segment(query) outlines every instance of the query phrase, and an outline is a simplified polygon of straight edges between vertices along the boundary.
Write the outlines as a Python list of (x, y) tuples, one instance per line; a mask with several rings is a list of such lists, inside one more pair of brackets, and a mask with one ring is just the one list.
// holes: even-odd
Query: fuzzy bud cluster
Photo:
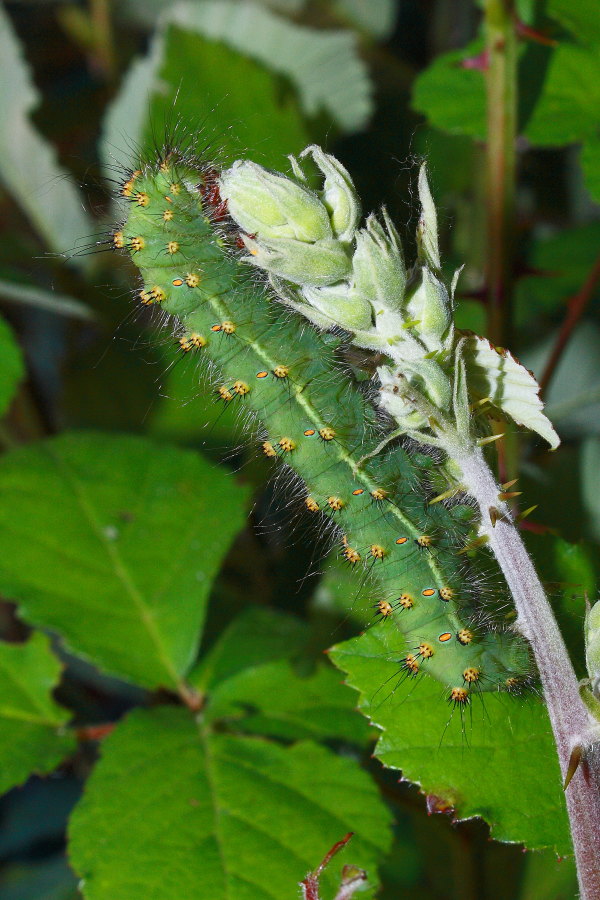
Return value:
[[(353, 334), (355, 344), (382, 352), (400, 365), (404, 376), (420, 385), (435, 405), (447, 405), (451, 390), (448, 376), (431, 356), (449, 349), (453, 340), (451, 297), (439, 277), (436, 215), (424, 168), (418, 180), (422, 209), (418, 230), (419, 257), (411, 274), (407, 272), (400, 238), (385, 208), (379, 217), (370, 214), (363, 227), (359, 227), (361, 212), (358, 196), (350, 175), (340, 162), (313, 144), (302, 153), (300, 159), (310, 156), (323, 178), (320, 189), (312, 190), (299, 160), (291, 157), (293, 177), (284, 176), (247, 161), (238, 161), (221, 175), (220, 190), (230, 214), (243, 231), (243, 241), (248, 252), (245, 261), (267, 272), (279, 298), (320, 327), (330, 329), (337, 326)], [(393, 414), (411, 428), (423, 423), (423, 417), (415, 413), (408, 401), (395, 397)], [(385, 366), (380, 373), (383, 389), (391, 388), (397, 374), (393, 367)]]

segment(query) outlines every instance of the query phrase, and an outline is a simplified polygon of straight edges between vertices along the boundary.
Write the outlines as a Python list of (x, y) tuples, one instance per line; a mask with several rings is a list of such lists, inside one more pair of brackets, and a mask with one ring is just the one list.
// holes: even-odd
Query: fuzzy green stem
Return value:
[(488, 309), (488, 324), (487, 333), (492, 342), (500, 346), (508, 346), (510, 342), (515, 194), (517, 110), (517, 39), (514, 22), (512, 0), (486, 0), (484, 9), (487, 62), (486, 79), (487, 105), (487, 133), (486, 156), (487, 180), (487, 259), (486, 286)]

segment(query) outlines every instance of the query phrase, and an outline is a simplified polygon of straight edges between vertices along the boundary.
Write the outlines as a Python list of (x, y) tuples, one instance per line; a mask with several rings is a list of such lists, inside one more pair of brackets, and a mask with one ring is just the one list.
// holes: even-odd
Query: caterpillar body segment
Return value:
[(303, 503), (308, 515), (326, 517), (343, 537), (343, 559), (357, 568), (362, 566), (374, 587), (374, 600), (383, 620), (375, 627), (397, 627), (405, 636), (407, 656), (399, 665), (412, 673), (428, 673), (452, 692), (503, 690), (512, 679), (524, 680), (530, 671), (529, 648), (517, 635), (478, 627), (478, 599), (466, 559), (457, 552), (469, 541), (471, 511), (463, 507), (428, 506), (425, 499), (435, 474), (435, 464), (429, 456), (394, 445), (368, 458), (382, 441), (374, 410), (363, 392), (336, 363), (337, 339), (316, 332), (269, 298), (239, 261), (234, 230), (227, 231), (226, 212), (212, 186), (212, 176), (172, 156), (155, 167), (148, 166), (127, 181), (129, 212), (125, 223), (117, 229), (115, 245), (130, 255), (142, 274), (144, 302), (156, 304), (180, 322), (180, 345), (186, 353), (208, 356), (220, 374), (214, 388), (225, 403), (242, 403), (254, 412), (266, 433), (262, 441), (262, 453), (275, 464), (288, 464), (305, 482)]

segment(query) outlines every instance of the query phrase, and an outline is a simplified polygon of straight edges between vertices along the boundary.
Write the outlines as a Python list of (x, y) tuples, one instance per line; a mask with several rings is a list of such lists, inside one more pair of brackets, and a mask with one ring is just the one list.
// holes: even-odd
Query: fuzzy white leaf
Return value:
[(514, 420), (517, 424), (522, 425), (537, 433), (549, 443), (552, 449), (558, 447), (560, 440), (551, 422), (543, 412), (543, 404), (539, 397), (539, 386), (533, 375), (506, 350), (498, 350), (486, 339), (470, 334), (464, 341), (463, 356), (467, 368), (469, 391), (472, 401), (488, 397), (492, 406)]

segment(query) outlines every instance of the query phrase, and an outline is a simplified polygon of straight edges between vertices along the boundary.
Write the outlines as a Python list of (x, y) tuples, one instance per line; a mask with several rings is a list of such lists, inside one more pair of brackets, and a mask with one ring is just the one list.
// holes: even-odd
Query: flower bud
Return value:
[(311, 242), (332, 237), (328, 211), (318, 197), (306, 187), (287, 177), (271, 172), (252, 162), (238, 160), (222, 174), (219, 184), (221, 197), (227, 201), (229, 214), (246, 233), (258, 235), (262, 239), (280, 239), (291, 238), (301, 241)]
[(244, 236), (244, 243), (250, 254), (243, 260), (269, 273), (299, 285), (328, 285), (343, 280), (350, 272), (350, 261), (342, 243), (330, 238), (311, 243), (290, 239), (281, 239), (257, 240)]
[(439, 252), (438, 241), (437, 214), (428, 181), (425, 162), (420, 169), (418, 180), (418, 190), (421, 207), (421, 213), (417, 229), (417, 243), (419, 260), (427, 265), (435, 271), (439, 271), (441, 265)]
[(452, 325), (452, 304), (446, 288), (427, 267), (422, 267), (419, 279), (409, 298), (405, 308), (408, 319), (416, 322), (414, 332), (424, 343), (430, 351), (441, 349)]
[(305, 286), (302, 290), (302, 297), (309, 305), (329, 318), (334, 323), (348, 331), (352, 331), (369, 329), (372, 323), (372, 309), (368, 301), (353, 292), (347, 282), (342, 282), (331, 286), (319, 287)]
[(353, 274), (353, 286), (356, 292), (370, 301), (376, 315), (389, 310), (400, 311), (406, 283), (406, 272), (400, 240), (396, 230), (384, 208), (383, 213), (385, 228), (373, 214), (367, 219), (366, 226), (358, 231), (356, 237), (356, 249), (352, 260)]
[(341, 241), (348, 242), (352, 240), (361, 214), (360, 202), (350, 175), (346, 169), (335, 157), (326, 153), (317, 145), (311, 145), (302, 152), (301, 157), (311, 154), (316, 164), (325, 177), (323, 187), (320, 196), (330, 215), (331, 225), (335, 236)]

